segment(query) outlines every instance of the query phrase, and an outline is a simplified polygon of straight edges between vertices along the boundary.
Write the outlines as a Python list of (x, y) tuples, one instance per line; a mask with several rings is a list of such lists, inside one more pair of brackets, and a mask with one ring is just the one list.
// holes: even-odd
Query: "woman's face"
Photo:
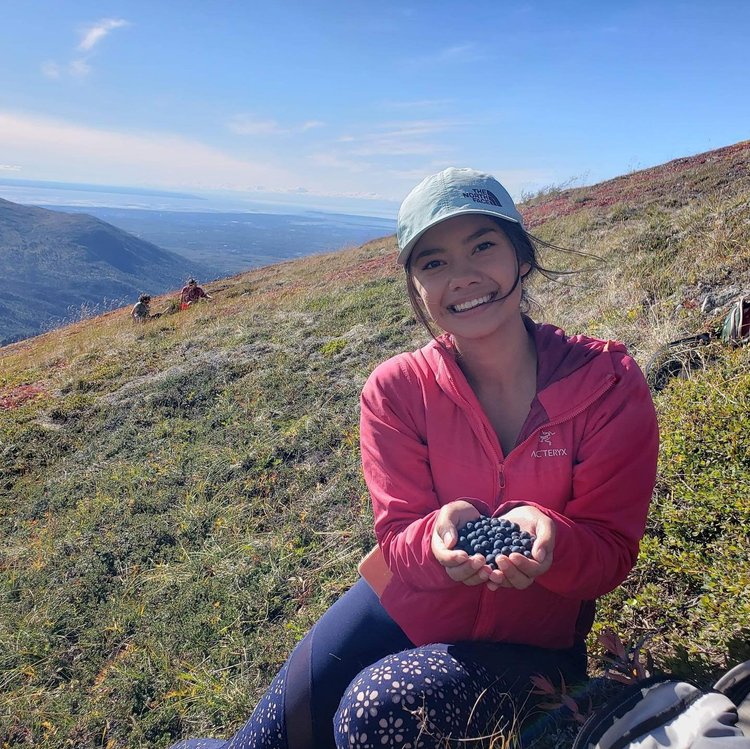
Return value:
[(467, 214), (448, 219), (434, 226), (423, 235), (413, 250), (410, 261), (410, 272), (416, 289), (431, 318), (444, 330), (458, 337), (477, 338), (490, 335), (511, 318), (520, 315), (521, 283), (517, 283), (518, 274), (524, 275), (529, 269), (528, 263), (518, 265), (514, 247), (500, 227), (491, 217), (478, 214)]

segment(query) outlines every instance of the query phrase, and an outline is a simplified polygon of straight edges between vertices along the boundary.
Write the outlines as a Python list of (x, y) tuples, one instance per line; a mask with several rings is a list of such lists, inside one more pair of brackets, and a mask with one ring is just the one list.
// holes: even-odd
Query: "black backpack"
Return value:
[(651, 677), (630, 686), (591, 715), (583, 725), (571, 749), (750, 749), (750, 660), (736, 666), (722, 676), (710, 690), (703, 690), (690, 682), (664, 675)]

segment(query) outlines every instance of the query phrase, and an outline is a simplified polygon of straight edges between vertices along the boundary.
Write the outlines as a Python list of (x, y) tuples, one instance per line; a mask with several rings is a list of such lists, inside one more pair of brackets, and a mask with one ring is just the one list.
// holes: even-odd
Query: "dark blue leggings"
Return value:
[(386, 747), (414, 749), (457, 741), (460, 747), (480, 746), (479, 737), (504, 731), (514, 722), (517, 708), (528, 698), (530, 676), (539, 672), (558, 682), (561, 673), (569, 684), (585, 676), (586, 657), (584, 644), (562, 651), (488, 642), (439, 643), (416, 648), (381, 606), (380, 601), (362, 579), (329, 608), (292, 653), (242, 729), (229, 740), (191, 739), (176, 744), (171, 749), (368, 749)]

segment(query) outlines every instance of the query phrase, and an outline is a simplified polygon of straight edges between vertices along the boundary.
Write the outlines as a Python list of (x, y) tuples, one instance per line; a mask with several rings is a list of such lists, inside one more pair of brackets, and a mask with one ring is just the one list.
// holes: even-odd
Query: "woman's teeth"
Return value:
[(480, 298), (457, 304), (452, 306), (452, 310), (456, 312), (461, 312), (469, 310), (486, 303), (492, 300), (494, 294), (489, 294)]

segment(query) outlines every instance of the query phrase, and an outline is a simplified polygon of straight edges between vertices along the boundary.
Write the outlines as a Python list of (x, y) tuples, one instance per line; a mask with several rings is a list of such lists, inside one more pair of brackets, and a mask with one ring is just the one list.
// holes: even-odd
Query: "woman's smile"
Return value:
[(471, 300), (451, 305), (449, 305), (449, 310), (454, 313), (460, 313), (465, 312), (486, 304), (494, 300), (498, 293), (494, 292)]

